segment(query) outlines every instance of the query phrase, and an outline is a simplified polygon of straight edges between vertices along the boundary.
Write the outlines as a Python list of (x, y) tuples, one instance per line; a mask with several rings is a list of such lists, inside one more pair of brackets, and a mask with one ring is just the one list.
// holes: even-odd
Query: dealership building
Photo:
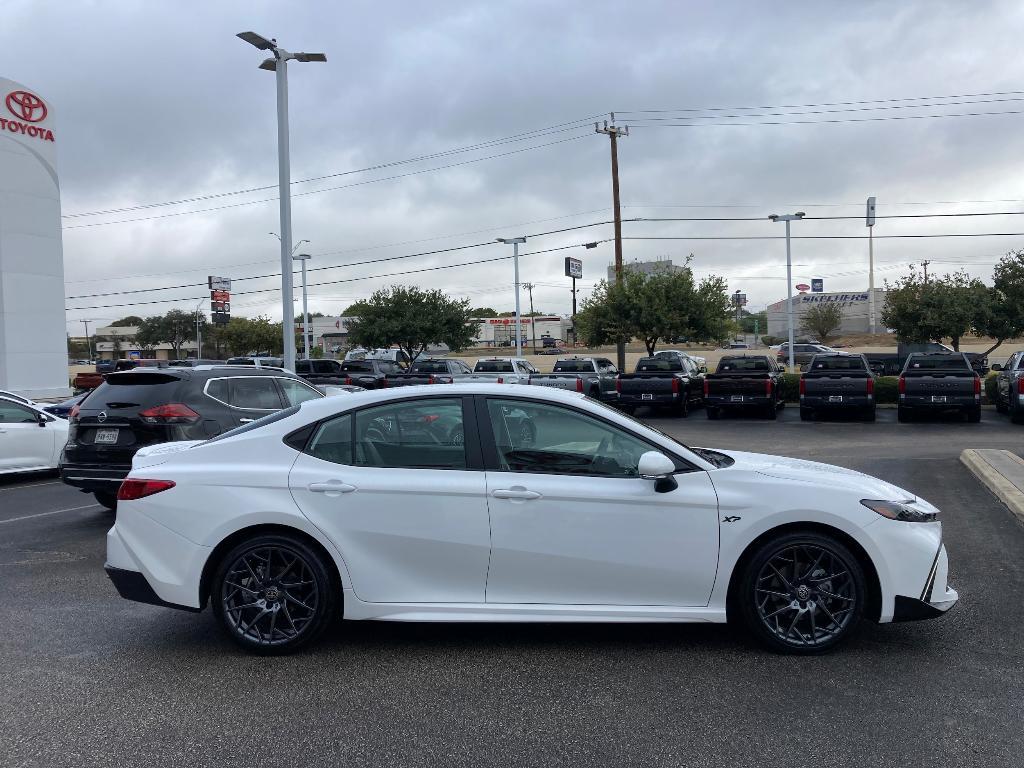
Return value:
[[(803, 333), (803, 314), (813, 307), (825, 304), (835, 304), (840, 308), (842, 320), (838, 334), (869, 333), (869, 291), (857, 292), (813, 293), (802, 292), (792, 297), (794, 317), (794, 328), (797, 334)], [(783, 338), (788, 335), (788, 322), (787, 301), (784, 299), (767, 306), (767, 335)], [(885, 304), (886, 290), (876, 288), (874, 292), (876, 321), (876, 332), (885, 332), (880, 317)]]

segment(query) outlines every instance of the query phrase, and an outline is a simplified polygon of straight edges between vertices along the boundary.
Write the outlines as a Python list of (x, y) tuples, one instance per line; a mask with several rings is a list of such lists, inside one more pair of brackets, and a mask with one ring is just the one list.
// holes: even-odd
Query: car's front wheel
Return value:
[(223, 558), (217, 568), (212, 582), (211, 601), (218, 619), (230, 637), (247, 650), (263, 654), (281, 654), (293, 651), (315, 639), (329, 624), (336, 612), (338, 596), (324, 557), (297, 536), (271, 534), (256, 536), (237, 545)]
[(775, 651), (804, 654), (824, 652), (845, 640), (857, 627), (863, 615), (866, 595), (865, 578), (861, 565), (846, 546), (833, 537), (815, 533), (793, 533), (781, 535), (764, 543), (748, 562), (740, 578), (737, 596), (739, 609), (748, 628), (759, 641)]

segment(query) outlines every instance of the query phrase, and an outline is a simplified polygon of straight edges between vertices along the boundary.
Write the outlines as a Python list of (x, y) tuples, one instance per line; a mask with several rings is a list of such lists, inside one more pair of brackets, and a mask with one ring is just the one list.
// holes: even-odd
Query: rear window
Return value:
[(373, 372), (374, 369), (372, 363), (364, 361), (347, 361), (342, 364), (341, 370), (347, 372)]
[(813, 361), (812, 366), (812, 370), (822, 370), (826, 371), (835, 370), (839, 371), (848, 370), (853, 370), (862, 371), (866, 370), (863, 360), (858, 357), (816, 357)]
[(913, 357), (908, 361), (907, 370), (958, 370), (973, 371), (973, 369), (962, 356), (956, 355), (934, 355), (936, 356), (918, 357)]
[(588, 360), (569, 360), (567, 361), (557, 361), (552, 372), (595, 372), (594, 364)]
[(751, 371), (766, 372), (770, 369), (767, 360), (760, 358), (723, 358), (718, 367), (718, 372), (742, 371)]
[(494, 360), (496, 361), (480, 361), (476, 363), (475, 372), (488, 373), (498, 373), (513, 372), (513, 367), (511, 361)]
[(127, 372), (108, 375), (107, 379), (79, 406), (91, 409), (99, 409), (140, 406), (145, 407), (172, 402), (178, 399), (177, 394), (182, 383), (181, 379), (176, 376), (153, 372)]
[(679, 358), (661, 357), (659, 358), (649, 358), (638, 361), (636, 369), (639, 372), (674, 371), (683, 371), (683, 366)]
[(227, 361), (227, 364), (232, 365), (246, 365), (255, 366), (255, 361), (249, 358), (232, 358)]
[(446, 362), (442, 361), (422, 361), (414, 364), (411, 371), (415, 373), (444, 373), (448, 372), (448, 366)]

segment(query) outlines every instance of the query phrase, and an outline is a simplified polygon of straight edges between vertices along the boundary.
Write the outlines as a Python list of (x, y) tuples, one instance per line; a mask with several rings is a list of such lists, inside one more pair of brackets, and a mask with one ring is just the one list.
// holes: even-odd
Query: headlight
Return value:
[(923, 511), (911, 506), (908, 502), (862, 499), (861, 504), (886, 518), (908, 522), (935, 522), (939, 513)]

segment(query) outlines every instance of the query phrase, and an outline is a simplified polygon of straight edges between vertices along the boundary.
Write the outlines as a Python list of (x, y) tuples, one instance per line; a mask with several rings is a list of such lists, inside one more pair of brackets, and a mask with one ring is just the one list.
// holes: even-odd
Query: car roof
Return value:
[(212, 377), (217, 375), (226, 376), (234, 375), (243, 376), (284, 376), (290, 378), (298, 378), (295, 374), (280, 368), (258, 367), (242, 365), (228, 365), (204, 365), (191, 367), (179, 366), (164, 368), (138, 368), (131, 370), (107, 374), (108, 377), (129, 375), (136, 376), (176, 376), (182, 379)]

